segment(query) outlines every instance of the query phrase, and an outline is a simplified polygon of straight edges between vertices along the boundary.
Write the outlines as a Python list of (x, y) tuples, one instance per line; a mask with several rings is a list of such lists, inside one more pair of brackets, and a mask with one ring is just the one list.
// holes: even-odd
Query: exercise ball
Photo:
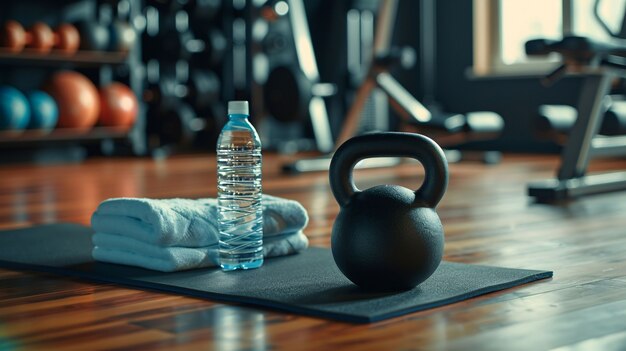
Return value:
[(102, 88), (99, 90), (101, 111), (99, 123), (104, 126), (130, 127), (134, 124), (138, 111), (138, 102), (136, 97), (132, 90), (124, 84), (118, 82), (114, 82)]
[(0, 86), (0, 130), (8, 129), (17, 130), (22, 130), (28, 125), (30, 118), (30, 110), (28, 102), (25, 96), (18, 90), (9, 86)]
[(28, 93), (27, 96), (31, 112), (31, 117), (27, 128), (45, 131), (50, 131), (57, 125), (59, 111), (55, 100), (48, 94), (42, 91), (36, 90)]
[(58, 118), (58, 127), (63, 128), (71, 128), (87, 130), (94, 126), (97, 121), (100, 111), (100, 103), (97, 89), (89, 79), (80, 73), (72, 71), (62, 71), (54, 74), (45, 86), (44, 90), (52, 96), (57, 104), (59, 113)]

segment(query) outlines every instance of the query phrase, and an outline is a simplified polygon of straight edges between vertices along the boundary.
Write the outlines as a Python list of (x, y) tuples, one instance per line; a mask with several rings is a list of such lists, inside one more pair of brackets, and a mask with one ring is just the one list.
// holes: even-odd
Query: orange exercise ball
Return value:
[(100, 125), (107, 126), (124, 127), (129, 128), (134, 124), (138, 111), (138, 102), (136, 97), (132, 90), (124, 84), (118, 82), (114, 82), (101, 88), (99, 92), (101, 111), (99, 122)]
[(78, 72), (70, 71), (61, 71), (54, 74), (44, 88), (57, 102), (59, 113), (59, 117), (57, 126), (61, 128), (89, 129), (95, 125), (98, 119), (100, 112), (100, 102), (97, 89), (93, 83), (86, 77)]

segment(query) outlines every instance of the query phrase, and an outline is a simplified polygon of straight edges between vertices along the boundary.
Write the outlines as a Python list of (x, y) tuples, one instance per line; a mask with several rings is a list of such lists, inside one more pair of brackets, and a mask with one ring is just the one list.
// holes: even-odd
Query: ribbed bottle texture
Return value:
[(262, 176), (261, 171), (262, 165), (261, 144), (258, 134), (248, 120), (248, 111), (247, 102), (235, 101), (229, 103), (229, 120), (223, 129), (218, 139), (217, 147), (218, 195), (218, 222), (220, 234), (219, 246), (220, 258), (220, 264), (223, 270), (249, 269), (260, 267), (263, 263), (263, 226), (261, 200), (262, 190), (261, 182)]

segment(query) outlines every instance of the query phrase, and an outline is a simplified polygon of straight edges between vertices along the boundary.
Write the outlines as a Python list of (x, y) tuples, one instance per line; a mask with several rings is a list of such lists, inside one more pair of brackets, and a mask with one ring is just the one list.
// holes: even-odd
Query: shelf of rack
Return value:
[(105, 127), (95, 127), (88, 130), (65, 128), (55, 129), (51, 131), (35, 130), (13, 131), (15, 130), (0, 131), (0, 147), (35, 144), (43, 144), (51, 142), (76, 142), (99, 141), (106, 139), (122, 139), (127, 137), (131, 130), (127, 128)]
[[(41, 87), (50, 71), (61, 70), (75, 70), (83, 74), (93, 81), (96, 86), (104, 86), (114, 81), (119, 81), (127, 85), (139, 99), (139, 109), (134, 127), (130, 128), (103, 127), (99, 126), (86, 130), (67, 128), (56, 128), (52, 131), (36, 130), (17, 131), (13, 130), (0, 131), (0, 159), (10, 159), (12, 155), (24, 152), (49, 156), (54, 149), (82, 149), (89, 144), (90, 151), (99, 150), (95, 147), (100, 142), (100, 148), (111, 154), (118, 152), (139, 155), (145, 154), (145, 140), (146, 108), (140, 99), (143, 93), (144, 77), (141, 56), (141, 41), (139, 36), (127, 51), (110, 51), (80, 50), (71, 54), (54, 48), (48, 53), (40, 53), (35, 49), (27, 47), (17, 53), (6, 47), (0, 47), (0, 74), (7, 75), (1, 79), (2, 83), (26, 91)], [(80, 1), (86, 5), (75, 13), (74, 9), (51, 2), (45, 2), (48, 6), (40, 8), (31, 15), (26, 8), (33, 2), (26, 0), (26, 6), (17, 1), (6, 8), (7, 18), (14, 18), (24, 24), (43, 19), (45, 10), (55, 13), (61, 19), (72, 21), (103, 21), (104, 26), (110, 21), (121, 20), (132, 24), (132, 19), (142, 16), (142, 0), (126, 0), (124, 6), (116, 6), (122, 1)], [(30, 75), (31, 67), (36, 73)], [(20, 157), (11, 158), (19, 161)]]
[(31, 49), (27, 48), (20, 52), (12, 52), (5, 48), (0, 48), (0, 64), (39, 65), (63, 65), (70, 64), (74, 66), (88, 66), (119, 65), (127, 63), (128, 54), (124, 52), (88, 51), (79, 51), (73, 54), (69, 54), (54, 50), (49, 53), (43, 54)]

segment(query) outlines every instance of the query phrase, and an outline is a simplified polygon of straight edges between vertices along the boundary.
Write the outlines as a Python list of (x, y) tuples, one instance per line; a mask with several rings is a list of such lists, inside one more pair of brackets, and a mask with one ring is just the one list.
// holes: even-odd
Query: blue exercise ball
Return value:
[(48, 94), (42, 91), (35, 90), (27, 94), (28, 101), (30, 106), (31, 114), (30, 123), (28, 124), (28, 128), (49, 131), (53, 129), (57, 124), (59, 113), (57, 105), (54, 99)]
[(0, 130), (5, 129), (22, 130), (28, 125), (30, 118), (30, 109), (29, 104), (25, 96), (18, 90), (9, 86), (0, 86)]

